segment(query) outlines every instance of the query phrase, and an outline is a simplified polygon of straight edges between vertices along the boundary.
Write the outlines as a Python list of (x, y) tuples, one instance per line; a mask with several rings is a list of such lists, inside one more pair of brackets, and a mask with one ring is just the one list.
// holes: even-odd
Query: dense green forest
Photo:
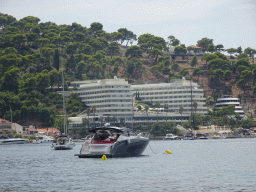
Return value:
[[(248, 47), (243, 51), (241, 47), (225, 49), (223, 45), (214, 45), (213, 40), (205, 37), (197, 41), (197, 46), (203, 47), (203, 53), (200, 63), (197, 56), (192, 57), (188, 67), (183, 66), (164, 54), (173, 46), (176, 55), (183, 55), (196, 50), (191, 46), (187, 47), (171, 34), (166, 42), (164, 38), (148, 34), (140, 35), (137, 39), (137, 35), (125, 28), (120, 28), (116, 32), (108, 33), (103, 30), (103, 24), (96, 22), (92, 23), (88, 28), (74, 22), (70, 25), (57, 25), (52, 22), (40, 22), (40, 18), (29, 16), (18, 20), (13, 16), (0, 13), (0, 118), (11, 119), (12, 110), (12, 120), (23, 125), (34, 125), (38, 127), (48, 127), (56, 125), (62, 113), (62, 95), (55, 91), (62, 90), (61, 85), (62, 69), (64, 70), (65, 90), (69, 89), (69, 82), (76, 80), (105, 79), (111, 78), (115, 75), (125, 78), (133, 83), (145, 83), (151, 74), (161, 81), (165, 78), (169, 79), (183, 77), (197, 79), (201, 76), (208, 78), (212, 94), (208, 99), (208, 105), (212, 104), (211, 99), (215, 99), (222, 93), (231, 94), (234, 85), (245, 93), (252, 95), (256, 92), (256, 65), (254, 61), (255, 49)], [(74, 116), (86, 108), (81, 102), (76, 94), (72, 93), (70, 97), (66, 99), (67, 112), (68, 116)], [(207, 65), (206, 70), (200, 65), (201, 61), (205, 61)], [(222, 52), (227, 51), (230, 55), (229, 59)], [(135, 41), (138, 45), (133, 45)]]

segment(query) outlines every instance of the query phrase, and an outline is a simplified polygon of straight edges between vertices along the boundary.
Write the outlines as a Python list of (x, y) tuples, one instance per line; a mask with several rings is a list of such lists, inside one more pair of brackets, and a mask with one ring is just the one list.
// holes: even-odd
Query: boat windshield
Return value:
[(112, 136), (111, 132), (107, 130), (97, 130), (97, 131), (94, 136), (93, 139), (97, 141), (102, 141), (106, 139), (111, 136)]

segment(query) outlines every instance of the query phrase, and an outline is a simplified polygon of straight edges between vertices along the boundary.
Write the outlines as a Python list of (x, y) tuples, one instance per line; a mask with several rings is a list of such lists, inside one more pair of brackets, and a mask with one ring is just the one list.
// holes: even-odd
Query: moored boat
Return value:
[(13, 144), (21, 144), (28, 143), (28, 139), (18, 138), (9, 138), (5, 139), (0, 139), (0, 145)]
[(53, 143), (54, 139), (53, 138), (46, 135), (38, 135), (36, 140), (33, 140), (32, 143), (33, 144), (48, 143)]
[(177, 140), (178, 138), (179, 137), (173, 134), (166, 134), (165, 138), (163, 139), (166, 140)]
[(56, 150), (69, 150), (74, 148), (75, 144), (72, 140), (72, 139), (68, 134), (67, 136), (68, 131), (67, 133), (66, 116), (65, 100), (64, 83), (63, 66), (63, 61), (62, 64), (62, 77), (63, 95), (63, 121), (64, 119), (63, 126), (64, 134), (58, 135), (56, 136), (56, 140), (53, 142), (52, 147)]
[(79, 154), (74, 154), (80, 158), (93, 158), (102, 157), (104, 154), (108, 157), (124, 157), (139, 156), (143, 153), (147, 146), (149, 142), (149, 133), (141, 133), (137, 134), (128, 128), (112, 127), (108, 125), (103, 126), (105, 127), (97, 128), (93, 129), (88, 132), (93, 133), (85, 139), (85, 143), (83, 144)]
[(68, 135), (62, 134), (64, 135), (60, 135), (56, 136), (56, 140), (52, 143), (52, 147), (56, 150), (68, 150), (73, 149), (73, 148), (75, 145), (76, 144), (72, 141), (71, 137), (68, 136)]
[(197, 137), (194, 133), (191, 132), (187, 133), (187, 134), (183, 136), (183, 140), (196, 140), (197, 138)]
[(200, 139), (207, 139), (209, 138), (204, 135), (203, 135), (198, 138)]

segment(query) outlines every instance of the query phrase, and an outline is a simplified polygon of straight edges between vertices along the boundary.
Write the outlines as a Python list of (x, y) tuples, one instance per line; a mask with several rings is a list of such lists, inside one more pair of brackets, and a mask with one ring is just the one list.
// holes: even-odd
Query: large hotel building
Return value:
[[(123, 79), (119, 79), (116, 77), (113, 79), (96, 80), (84, 81), (80, 81), (72, 82), (74, 88), (78, 88), (76, 92), (81, 99), (84, 104), (89, 107), (96, 106), (96, 116), (105, 118), (108, 117), (115, 117), (119, 120), (120, 118), (124, 118), (126, 123), (132, 121), (133, 113), (133, 109), (132, 105), (133, 99), (133, 94), (132, 89), (128, 82)], [(84, 114), (80, 116), (87, 115)]]
[[(197, 101), (198, 106), (195, 113), (202, 114), (207, 114), (207, 108), (205, 104), (205, 99), (203, 96), (203, 90), (197, 83), (182, 79), (171, 80), (170, 83), (145, 84), (141, 85), (131, 85), (123, 79), (119, 79), (116, 77), (113, 79), (82, 81), (78, 81), (70, 83), (78, 90), (75, 91), (88, 108), (89, 107), (96, 106), (96, 116), (101, 118), (112, 117), (116, 117), (118, 121), (124, 117), (126, 125), (130, 127), (135, 124), (145, 124), (148, 122), (152, 122), (174, 121), (178, 124), (188, 120), (191, 115), (191, 103)], [(146, 114), (145, 110), (138, 111), (134, 105), (136, 92), (139, 97), (140, 101), (154, 105), (157, 100), (160, 104), (160, 109), (149, 110)], [(169, 107), (167, 112), (163, 108), (163, 107), (167, 103)], [(183, 106), (184, 110), (182, 114), (179, 113), (180, 106)], [(86, 117), (88, 116), (84, 113), (78, 116)], [(90, 114), (91, 122), (94, 115)], [(71, 121), (75, 121), (74, 117)], [(192, 96), (192, 102), (191, 101), (191, 94)], [(99, 126), (99, 121), (97, 125)]]

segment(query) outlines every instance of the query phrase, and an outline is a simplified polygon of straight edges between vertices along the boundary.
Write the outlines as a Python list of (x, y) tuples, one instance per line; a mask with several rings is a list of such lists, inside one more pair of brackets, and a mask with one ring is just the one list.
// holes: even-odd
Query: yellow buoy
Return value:
[(107, 160), (107, 159), (106, 155), (103, 155), (102, 158), (102, 160)]
[(164, 151), (168, 154), (172, 154), (173, 153), (169, 150)]

